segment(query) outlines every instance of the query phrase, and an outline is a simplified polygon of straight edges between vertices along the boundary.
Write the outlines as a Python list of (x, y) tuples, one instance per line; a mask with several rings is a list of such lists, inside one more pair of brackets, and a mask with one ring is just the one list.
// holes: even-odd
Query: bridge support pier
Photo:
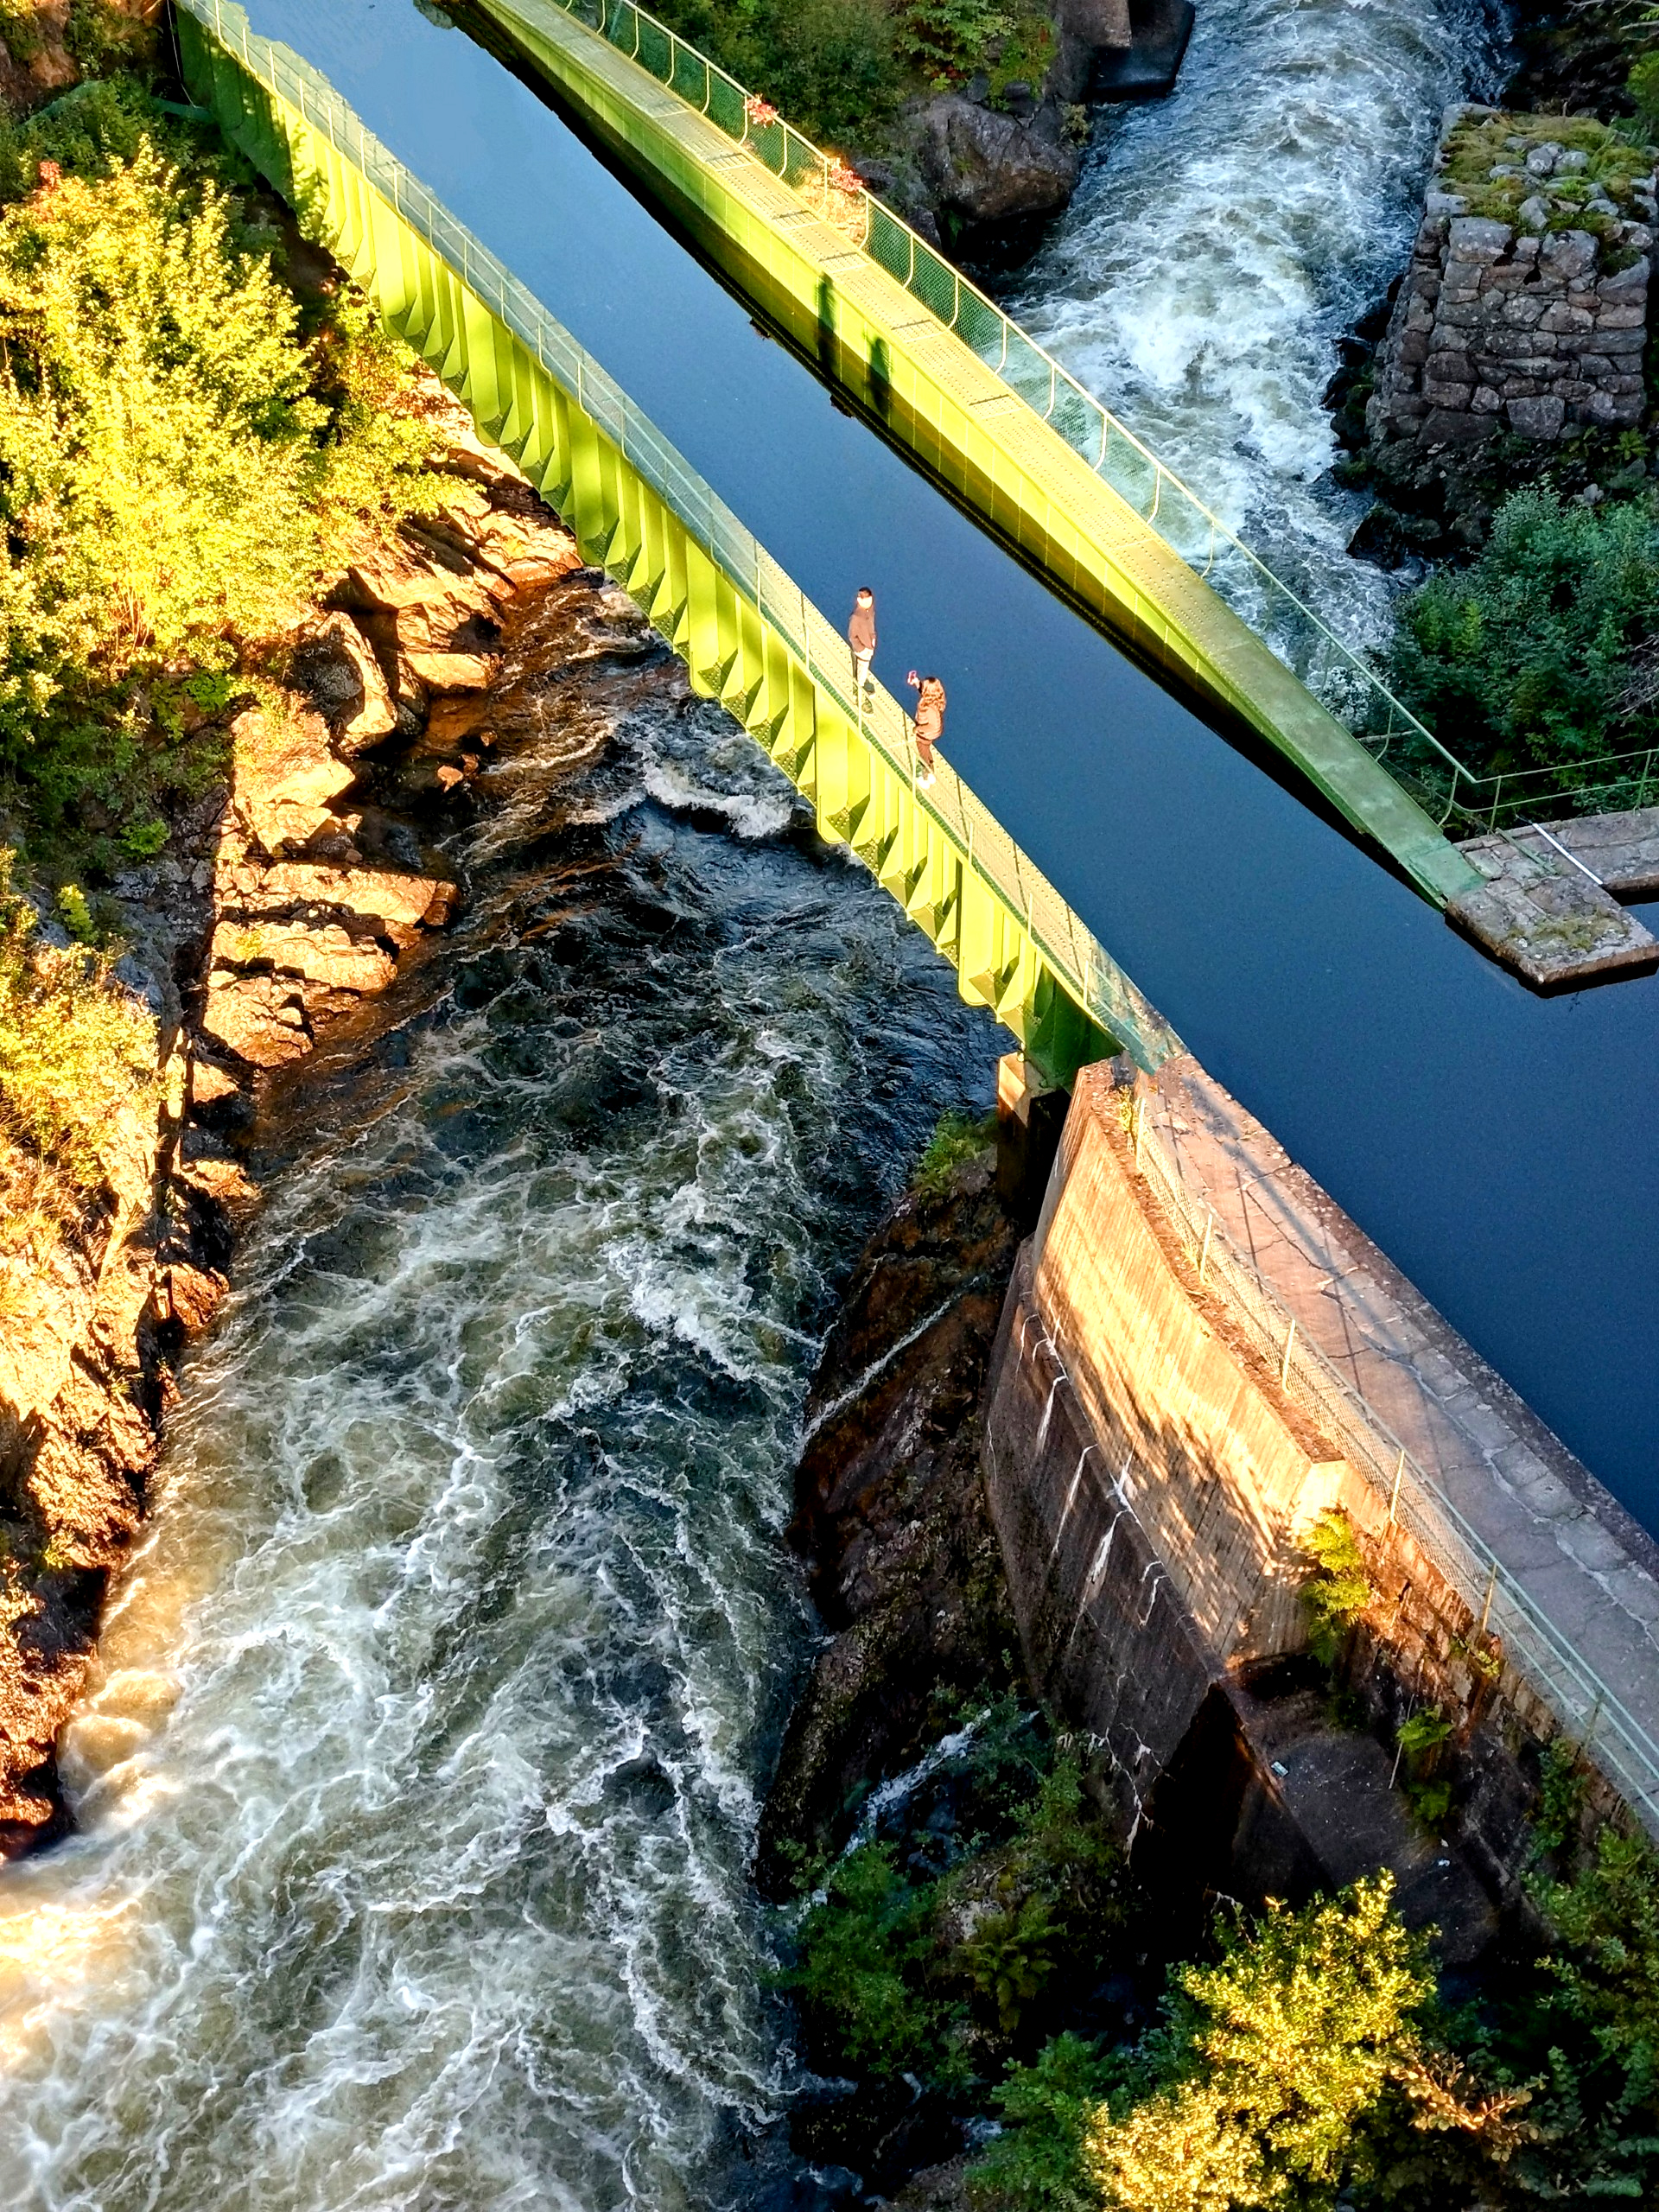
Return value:
[(996, 1181), (998, 1196), (1006, 1211), (1025, 1235), (1035, 1227), (1060, 1141), (1070, 1102), (1070, 1091), (1049, 1082), (1022, 1052), (1003, 1054), (998, 1063)]

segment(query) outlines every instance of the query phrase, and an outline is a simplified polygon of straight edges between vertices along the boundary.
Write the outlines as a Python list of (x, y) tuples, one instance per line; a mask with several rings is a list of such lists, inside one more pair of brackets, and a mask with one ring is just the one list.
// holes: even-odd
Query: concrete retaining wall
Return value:
[[(1237, 1817), (1236, 1853), (1272, 1833), (1271, 1862), (1345, 1878), (1361, 1864), (1389, 1863), (1442, 1892), (1465, 1867), (1494, 1904), (1515, 1901), (1529, 1853), (1541, 1745), (1558, 1732), (1554, 1715), (1487, 1635), (1473, 1607), (1389, 1514), (1389, 1503), (1313, 1424), (1209, 1294), (1136, 1165), (1122, 1087), (1102, 1065), (1080, 1076), (1042, 1216), (1014, 1274), (994, 1358), (984, 1428), (987, 1483), (1031, 1670), (1068, 1724), (1095, 1737), (1126, 1834), (1170, 1816), (1209, 1802), (1214, 1820)], [(1299, 1540), (1329, 1506), (1345, 1510), (1360, 1538), (1376, 1596), (1352, 1636), (1344, 1669), (1363, 1700), (1373, 1733), (1344, 1752), (1310, 1686), (1301, 1591), (1313, 1565)], [(1393, 1730), (1411, 1708), (1433, 1704), (1453, 1725), (1439, 1764), (1454, 1794), (1442, 1841), (1428, 1835), (1388, 1784)], [(1332, 1827), (1330, 1771), (1356, 1765), (1355, 1802)], [(1590, 1770), (1586, 1820), (1622, 1815), (1615, 1791)], [(1292, 1738), (1328, 1778), (1298, 1801)], [(1248, 1891), (1252, 1869), (1229, 1859), (1225, 1841), (1209, 1878)], [(1474, 1923), (1480, 1913), (1437, 1896), (1424, 1916)], [(1203, 1743), (1224, 1747), (1210, 1779)]]

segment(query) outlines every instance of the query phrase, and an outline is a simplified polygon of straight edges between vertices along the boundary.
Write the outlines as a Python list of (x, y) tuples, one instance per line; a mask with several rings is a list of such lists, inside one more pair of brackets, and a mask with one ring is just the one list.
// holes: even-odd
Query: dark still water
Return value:
[[(1659, 1524), (1659, 1180), (1651, 1103), (1659, 1091), (1659, 982), (1630, 983), (1546, 1005), (1494, 969), (1407, 890), (1187, 714), (1022, 572), (858, 423), (846, 417), (523, 83), (409, 0), (254, 0), (252, 20), (321, 67), (362, 115), (587, 344), (826, 609), (838, 615), (858, 581), (878, 588), (884, 673), (933, 664), (950, 690), (947, 752), (1212, 1071), (1248, 1104), (1640, 1516)], [(1217, 80), (1230, 81), (1239, 109), (1218, 190), (1232, 194), (1237, 234), (1252, 235), (1237, 149), (1284, 163), (1302, 189), (1311, 82), (1339, 81), (1338, 49), (1386, 92), (1388, 113), (1432, 116), (1455, 86), (1459, 38), (1472, 71), (1490, 59), (1464, 0), (1417, 1), (1414, 20), (1313, 0), (1275, 27), (1317, 69), (1251, 66), (1259, 25), (1249, 9), (1224, 10), (1213, 32), (1239, 50), (1201, 53), (1191, 97), (1214, 102)], [(1331, 263), (1351, 245), (1356, 221), (1292, 221), (1273, 227), (1271, 264), (1195, 263), (1218, 327), (1248, 314), (1255, 358), (1269, 360), (1275, 310), (1299, 361), (1331, 339), (1354, 280)], [(1381, 236), (1406, 236), (1419, 175), (1382, 144), (1357, 145), (1344, 168), (1344, 203), (1369, 194)], [(1275, 399), (1277, 443), (1261, 438), (1241, 511), (1266, 512), (1271, 472), (1322, 467), (1326, 449), (1292, 391)], [(1117, 134), (1053, 270), (1074, 321), (1090, 281), (1088, 222), (1109, 193), (1110, 162), (1144, 159), (1149, 127)], [(1098, 284), (1107, 288), (1125, 251), (1121, 232), (1099, 246)], [(1201, 397), (1205, 359), (1194, 354), (1187, 381)], [(1147, 309), (1172, 313), (1166, 283)], [(1276, 171), (1249, 187), (1271, 200)]]
[(470, 845), (478, 897), (461, 938), (370, 1067), (342, 1071), (239, 1263), (244, 1288), (191, 1374), (150, 1540), (126, 1586), (65, 1753), (83, 1834), (0, 1878), (0, 2202), (62, 2212), (315, 2212), (701, 2206), (742, 2193), (734, 2145), (779, 2107), (791, 2075), (760, 1910), (746, 1878), (758, 1800), (804, 1644), (804, 1611), (782, 1547), (803, 1393), (836, 1281), (943, 1108), (988, 1102), (997, 1036), (867, 875), (803, 838), (795, 796), (725, 716), (685, 700), (671, 669), (620, 672), (604, 657), (641, 627), (611, 594), (547, 652), (543, 728), (496, 776), (504, 810)]

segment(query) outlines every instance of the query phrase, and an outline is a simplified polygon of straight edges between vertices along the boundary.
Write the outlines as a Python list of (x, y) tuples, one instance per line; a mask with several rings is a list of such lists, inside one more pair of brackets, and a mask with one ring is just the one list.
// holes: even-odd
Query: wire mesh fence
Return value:
[(1272, 651), (1447, 832), (1462, 836), (1516, 823), (1542, 806), (1573, 811), (1643, 804), (1659, 785), (1650, 766), (1634, 773), (1631, 756), (1602, 755), (1566, 769), (1476, 773), (1395, 696), (1382, 677), (1071, 373), (912, 227), (873, 194), (836, 155), (821, 149), (712, 60), (629, 0), (492, 0), (494, 7), (531, 21), (537, 4), (557, 7), (606, 39), (754, 156), (858, 245), (969, 347), (1243, 617)]
[(1136, 1160), (1206, 1289), (1219, 1299), (1244, 1338), (1275, 1370), (1282, 1385), (1364, 1478), (1389, 1502), (1389, 1517), (1407, 1529), (1487, 1632), (1499, 1638), (1504, 1660), (1550, 1708), (1563, 1732), (1600, 1765), (1649, 1829), (1659, 1836), (1659, 1745), (1633, 1717), (1478, 1533), (1435, 1478), (1421, 1466), (1384, 1421), (1307, 1338), (1217, 1222), (1214, 1211), (1188, 1189), (1177, 1162), (1144, 1122), (1144, 1103), (1134, 1108)]

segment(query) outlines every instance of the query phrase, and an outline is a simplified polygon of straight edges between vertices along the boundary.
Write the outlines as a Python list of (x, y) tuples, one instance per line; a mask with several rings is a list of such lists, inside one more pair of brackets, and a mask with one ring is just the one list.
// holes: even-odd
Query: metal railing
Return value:
[[(872, 193), (840, 156), (823, 151), (711, 60), (632, 0), (546, 0), (591, 29), (757, 159), (901, 285), (1038, 415), (1205, 580), (1216, 586), (1274, 653), (1373, 751), (1406, 734), (1444, 761), (1447, 773), (1467, 773), (1369, 666), (1105, 406), (963, 274)], [(534, 17), (518, 0), (492, 0), (492, 11)]]
[(1050, 967), (1081, 1006), (1150, 1071), (1183, 1048), (1175, 1033), (982, 801), (941, 758), (932, 788), (919, 786), (912, 725), (897, 702), (883, 690), (870, 709), (858, 692), (847, 640), (607, 374), (516, 277), (370, 132), (327, 79), (288, 48), (254, 34), (236, 0), (177, 0), (254, 79), (268, 86), (345, 157), (524, 346), (680, 520), (909, 788), (915, 805), (941, 826), (963, 860), (1018, 919)]
[(1531, 823), (1540, 813), (1553, 817), (1633, 809), (1659, 801), (1659, 747), (1648, 747), (1573, 762), (1496, 772), (1479, 778), (1462, 769), (1452, 777), (1436, 772), (1440, 764), (1410, 758), (1408, 748), (1398, 748), (1390, 760), (1387, 746), (1378, 748), (1377, 756), (1435, 819), (1438, 826), (1464, 838)]
[[(1205, 580), (1212, 584), (1272, 651), (1445, 830), (1466, 836), (1513, 823), (1541, 804), (1634, 805), (1629, 756), (1606, 755), (1564, 769), (1478, 773), (1470, 768), (1392, 693), (1380, 676), (1061, 364), (870, 190), (839, 156), (823, 151), (706, 55), (632, 0), (539, 0), (581, 21), (756, 158), (900, 284), (1027, 404)], [(491, 0), (492, 10), (533, 22), (536, 0)], [(1650, 762), (1638, 780), (1643, 792), (1659, 787)]]
[[(908, 719), (885, 692), (868, 712), (857, 693), (848, 643), (612, 380), (533, 297), (364, 126), (327, 81), (286, 48), (254, 35), (236, 0), (176, 0), (239, 64), (343, 155), (521, 341), (673, 511), (901, 779), (963, 857), (1015, 915), (1068, 991), (1150, 1071), (1183, 1049), (1179, 1039), (981, 801), (943, 761), (932, 791), (916, 787), (917, 760)], [(1659, 1834), (1659, 1747), (1567, 1642), (1435, 1481), (1296, 1325), (1184, 1183), (1178, 1166), (1136, 1116), (1136, 1156), (1205, 1282), (1217, 1290), (1244, 1336), (1274, 1364), (1287, 1388), (1378, 1490), (1470, 1607), (1502, 1640), (1505, 1657), (1614, 1782), (1644, 1822)]]
[(1548, 1707), (1566, 1735), (1603, 1769), (1649, 1830), (1659, 1836), (1659, 1745), (1581, 1656), (1468, 1521), (1436, 1478), (1418, 1463), (1387, 1423), (1306, 1337), (1217, 1223), (1213, 1209), (1195, 1198), (1161, 1141), (1144, 1125), (1145, 1102), (1138, 1099), (1132, 1109), (1136, 1160), (1206, 1288), (1219, 1298), (1247, 1342), (1271, 1363), (1283, 1387), (1389, 1503), (1390, 1523), (1401, 1522), (1459, 1595), (1482, 1630), (1500, 1639), (1504, 1661)]

